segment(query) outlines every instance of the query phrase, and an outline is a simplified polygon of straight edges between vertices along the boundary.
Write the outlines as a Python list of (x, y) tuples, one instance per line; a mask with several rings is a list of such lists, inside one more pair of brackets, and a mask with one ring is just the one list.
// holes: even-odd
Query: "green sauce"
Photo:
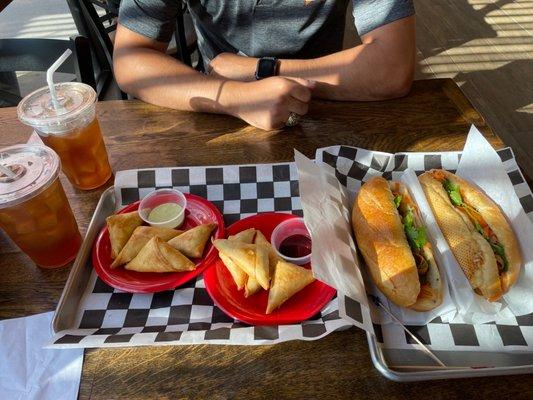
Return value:
[(175, 203), (165, 203), (158, 206), (151, 210), (148, 216), (148, 220), (155, 223), (160, 223), (168, 221), (174, 218), (180, 214), (182, 210), (181, 206)]

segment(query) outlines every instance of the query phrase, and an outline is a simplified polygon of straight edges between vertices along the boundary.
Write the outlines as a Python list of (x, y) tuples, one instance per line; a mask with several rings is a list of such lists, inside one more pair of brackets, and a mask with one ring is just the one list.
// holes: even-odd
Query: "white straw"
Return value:
[(14, 178), (16, 175), (15, 173), (10, 170), (10, 169), (6, 167), (1, 164), (0, 165), (0, 172), (1, 172), (6, 175), (6, 176), (10, 178)]
[(56, 96), (55, 88), (53, 80), (53, 74), (61, 65), (72, 53), (71, 49), (67, 49), (48, 69), (46, 75), (46, 79), (48, 84), (53, 105), (57, 112), (59, 106)]

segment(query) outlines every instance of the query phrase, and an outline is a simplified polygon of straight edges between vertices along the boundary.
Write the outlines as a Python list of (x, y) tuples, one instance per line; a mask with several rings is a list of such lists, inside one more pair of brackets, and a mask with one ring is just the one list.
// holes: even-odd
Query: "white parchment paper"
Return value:
[[(299, 175), (299, 187), (306, 225), (312, 236), (313, 241), (312, 264), (313, 275), (318, 279), (335, 288), (340, 292), (360, 302), (368, 303), (361, 274), (354, 258), (355, 246), (351, 237), (351, 231), (349, 217), (343, 207), (339, 207), (339, 203), (334, 202), (331, 197), (341, 199), (343, 187), (338, 183), (337, 178), (326, 169), (319, 166), (299, 152), (295, 150), (295, 160)], [(339, 237), (333, 233), (339, 228), (345, 231), (349, 246), (339, 245)], [(353, 264), (347, 265), (341, 258), (348, 258)], [(337, 182), (336, 187), (327, 183), (329, 174), (331, 183)], [(337, 193), (333, 193), (333, 189), (337, 189)]]
[(470, 130), (456, 174), (474, 183), (500, 206), (511, 225), (519, 241), (522, 253), (523, 263), (520, 275), (516, 283), (504, 297), (501, 301), (491, 303), (473, 292), (468, 281), (460, 269), (456, 261), (449, 263), (449, 277), (453, 285), (452, 289), (462, 320), (477, 323), (492, 321), (498, 318), (506, 318), (512, 315), (518, 316), (533, 313), (533, 225), (525, 213), (515, 192), (511, 181), (504, 168), (502, 161), (496, 152), (476, 127), (472, 126)]

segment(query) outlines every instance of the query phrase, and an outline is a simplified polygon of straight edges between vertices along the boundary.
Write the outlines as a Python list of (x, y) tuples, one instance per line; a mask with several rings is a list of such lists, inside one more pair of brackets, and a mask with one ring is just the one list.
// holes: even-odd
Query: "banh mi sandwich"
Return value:
[(466, 181), (451, 173), (444, 170), (431, 170), (421, 175), (419, 179), (440, 228), (452, 251), (474, 291), (490, 301), (498, 300), (517, 280), (522, 262), (518, 242), (509, 224), (499, 207), (486, 195), (482, 191)]
[(432, 247), (428, 239), (417, 207), (405, 186), (399, 182), (389, 182), (381, 177), (374, 177), (362, 186), (355, 200), (352, 212), (352, 223), (358, 246), (365, 260), (373, 280), (379, 289), (395, 304), (418, 311), (427, 311), (441, 305), (443, 297), (443, 285), (439, 269), (433, 255)]

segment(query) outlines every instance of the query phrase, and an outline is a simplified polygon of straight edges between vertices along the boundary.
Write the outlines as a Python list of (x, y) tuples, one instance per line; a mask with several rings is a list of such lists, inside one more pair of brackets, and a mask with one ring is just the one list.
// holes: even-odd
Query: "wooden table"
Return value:
[[(403, 99), (370, 103), (313, 102), (309, 113), (298, 127), (275, 132), (262, 132), (228, 116), (193, 114), (160, 108), (137, 101), (109, 101), (98, 104), (98, 114), (114, 170), (133, 168), (292, 161), (294, 147), (312, 157), (316, 148), (336, 144), (344, 144), (385, 151), (458, 150), (463, 147), (470, 124), (475, 123), (496, 148), (504, 146), (451, 80), (416, 81), (410, 95)], [(150, 398), (306, 398), (395, 398), (399, 399), (434, 398), (533, 398), (533, 376), (497, 377), (450, 381), (400, 384), (386, 380), (372, 366), (364, 333), (357, 329), (332, 334), (323, 339), (309, 342), (299, 341), (256, 347), (208, 345), (86, 350), (80, 393), (81, 399)], [(48, 271), (37, 268), (0, 233), (0, 302), (0, 319), (24, 316), (55, 309), (70, 268)], [(87, 192), (76, 190), (63, 181), (81, 230), (85, 231), (98, 199), (104, 188)], [(31, 130), (18, 122), (15, 108), (0, 109), (0, 147), (27, 141)]]

